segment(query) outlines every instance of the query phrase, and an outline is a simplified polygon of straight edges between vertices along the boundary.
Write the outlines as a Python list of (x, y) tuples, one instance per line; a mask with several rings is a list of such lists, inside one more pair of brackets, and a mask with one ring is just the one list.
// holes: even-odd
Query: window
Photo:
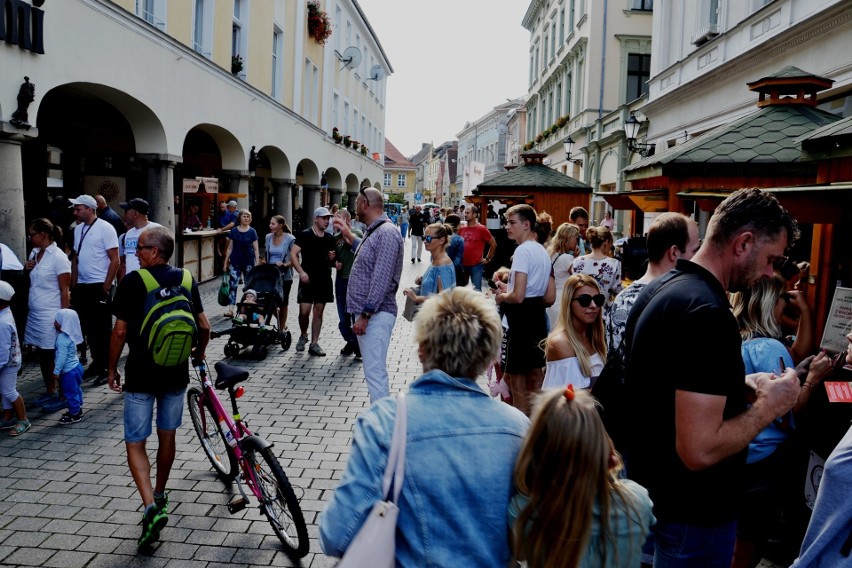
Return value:
[(548, 37), (549, 36), (545, 35), (543, 41), (543, 50), (542, 55), (543, 53), (542, 62), (542, 69), (546, 69), (546, 63), (548, 59)]
[(631, 0), (631, 9), (638, 11), (653, 11), (653, 0)]
[(212, 54), (212, 41), (213, 19), (214, 11), (211, 0), (195, 0), (194, 8), (195, 10), (193, 21), (193, 49), (204, 56), (210, 58)]
[(276, 99), (280, 99), (282, 93), (283, 41), (283, 31), (275, 24), (273, 33), (272, 50), (272, 71), (271, 75), (272, 79), (272, 97)]
[(552, 91), (548, 93), (547, 102), (547, 117), (546, 121), (548, 125), (552, 124), (554, 123), (553, 114), (553, 110), (554, 94)]
[(560, 13), (559, 22), (560, 20), (559, 42), (560, 44), (564, 43), (565, 39), (565, 10), (564, 6), (560, 9)]
[(248, 24), (248, 20), (249, 14), (246, 0), (234, 0), (232, 27), (232, 56), (241, 56), (247, 66), (246, 56), (247, 52)]
[(305, 59), (303, 84), (302, 117), (316, 124), (317, 119), (318, 80), (318, 68), (314, 65), (310, 59)]
[(166, 27), (165, 23), (166, 15), (166, 8), (164, 0), (136, 0), (136, 15), (165, 32)]
[(568, 23), (569, 32), (573, 31), (574, 27), (575, 19), (575, 0), (569, 0), (569, 14), (568, 12), (569, 18), (569, 25)]
[(532, 52), (530, 53), (529, 64), (529, 83), (532, 84), (534, 80), (534, 53)]
[(627, 79), (626, 102), (632, 101), (648, 93), (648, 87), (647, 83), (650, 76), (650, 54), (628, 54)]
[(397, 186), (398, 188), (402, 188), (406, 187), (406, 175), (404, 174), (397, 174)]
[(556, 87), (555, 94), (555, 106), (557, 117), (558, 119), (562, 115), (561, 111), (562, 105), (562, 83), (558, 82)]
[(551, 57), (555, 57), (556, 53), (556, 22), (554, 21), (551, 26)]
[(537, 46), (536, 45), (535, 52), (535, 58), (536, 62), (540, 61), (540, 48)]
[(570, 116), (571, 109), (572, 87), (572, 76), (570, 72), (566, 76), (565, 86), (566, 90), (564, 100), (564, 110), (563, 114)]
[(390, 187), (392, 180), (392, 174), (388, 173), (384, 173), (384, 181), (383, 185), (387, 188)]

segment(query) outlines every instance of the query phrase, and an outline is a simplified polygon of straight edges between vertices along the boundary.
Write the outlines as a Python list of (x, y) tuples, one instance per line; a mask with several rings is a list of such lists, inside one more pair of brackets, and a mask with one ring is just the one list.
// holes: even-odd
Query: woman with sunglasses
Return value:
[(64, 408), (68, 403), (57, 393), (57, 382), (54, 377), (54, 349), (56, 334), (54, 323), (57, 312), (61, 309), (69, 308), (70, 298), (71, 263), (66, 255), (55, 243), (62, 241), (62, 230), (46, 218), (37, 218), (31, 222), (27, 230), (27, 237), (33, 248), (25, 268), (29, 272), (30, 288), (28, 303), (29, 308), (25, 331), (25, 343), (36, 347), (40, 368), (45, 386), (45, 392), (34, 401), (35, 405), (44, 407), (45, 412), (53, 412)]
[(606, 300), (596, 280), (588, 275), (574, 274), (564, 283), (558, 319), (555, 327), (545, 341), (546, 372), (542, 389), (563, 388), (570, 384), (577, 389), (590, 387), (603, 368), (607, 351), (604, 328), (602, 308)]
[[(790, 500), (787, 496), (794, 495), (801, 482), (801, 472), (804, 465), (798, 458), (801, 454), (792, 436), (799, 420), (798, 415), (805, 407), (812, 393), (832, 370), (832, 360), (824, 351), (804, 364), (801, 375), (806, 374), (796, 405), (790, 413), (777, 419), (761, 431), (748, 446), (745, 474), (745, 494), (737, 523), (737, 536), (732, 567), (741, 568), (757, 566), (770, 535), (769, 529), (776, 526)], [(731, 294), (731, 302), (743, 341), (741, 351), (747, 374), (766, 372), (781, 374), (786, 368), (794, 366), (794, 358), (790, 349), (781, 342), (780, 318), (790, 299), (784, 279), (777, 275), (771, 278), (760, 279), (748, 291)]]
[(614, 246), (612, 233), (607, 227), (589, 227), (586, 232), (586, 236), (592, 248), (592, 252), (576, 259), (571, 267), (572, 274), (584, 274), (591, 275), (597, 282), (606, 298), (606, 306), (607, 310), (622, 288), (621, 273), (622, 273), (621, 262), (611, 256)]
[(456, 283), (455, 268), (452, 260), (446, 251), (452, 231), (450, 227), (440, 223), (427, 225), (423, 239), (424, 245), (431, 256), (431, 263), (424, 274), (415, 278), (415, 284), (420, 285), (420, 295), (416, 294), (412, 289), (406, 289), (403, 294), (419, 304), (425, 301), (427, 297), (455, 287)]

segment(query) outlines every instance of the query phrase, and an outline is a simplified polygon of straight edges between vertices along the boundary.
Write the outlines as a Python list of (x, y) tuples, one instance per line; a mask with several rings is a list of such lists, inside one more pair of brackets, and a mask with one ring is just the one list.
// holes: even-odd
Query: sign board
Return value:
[(820, 348), (836, 354), (846, 350), (848, 343), (846, 336), (852, 328), (852, 288), (837, 287), (834, 294), (821, 343)]
[(477, 188), (479, 184), (484, 181), (485, 173), (485, 163), (473, 161), (468, 164), (463, 173), (463, 195), (468, 196), (472, 195), (473, 190)]
[(414, 196), (415, 201), (419, 202), (420, 201), (422, 200), (423, 196), (421, 193), (415, 193)]
[(208, 177), (198, 177), (194, 178), (183, 178), (183, 193), (218, 193), (218, 178)]

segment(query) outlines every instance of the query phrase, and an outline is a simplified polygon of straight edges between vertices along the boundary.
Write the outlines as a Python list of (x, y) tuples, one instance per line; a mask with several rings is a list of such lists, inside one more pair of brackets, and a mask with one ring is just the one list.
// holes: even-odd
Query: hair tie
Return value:
[(564, 392), (564, 397), (569, 401), (573, 401), (575, 397), (575, 393), (574, 391), (573, 384), (569, 384), (566, 388)]

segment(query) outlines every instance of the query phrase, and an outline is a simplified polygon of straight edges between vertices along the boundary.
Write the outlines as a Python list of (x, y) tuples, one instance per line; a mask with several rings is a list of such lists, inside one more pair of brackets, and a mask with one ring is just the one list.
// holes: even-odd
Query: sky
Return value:
[(420, 150), (422, 142), (438, 144), (455, 139), (466, 123), (476, 120), (507, 99), (520, 97), (527, 93), (529, 32), (520, 25), (530, 0), (357, 0), (378, 37), (394, 71), (387, 79), (385, 135), (403, 155), (410, 156)]

